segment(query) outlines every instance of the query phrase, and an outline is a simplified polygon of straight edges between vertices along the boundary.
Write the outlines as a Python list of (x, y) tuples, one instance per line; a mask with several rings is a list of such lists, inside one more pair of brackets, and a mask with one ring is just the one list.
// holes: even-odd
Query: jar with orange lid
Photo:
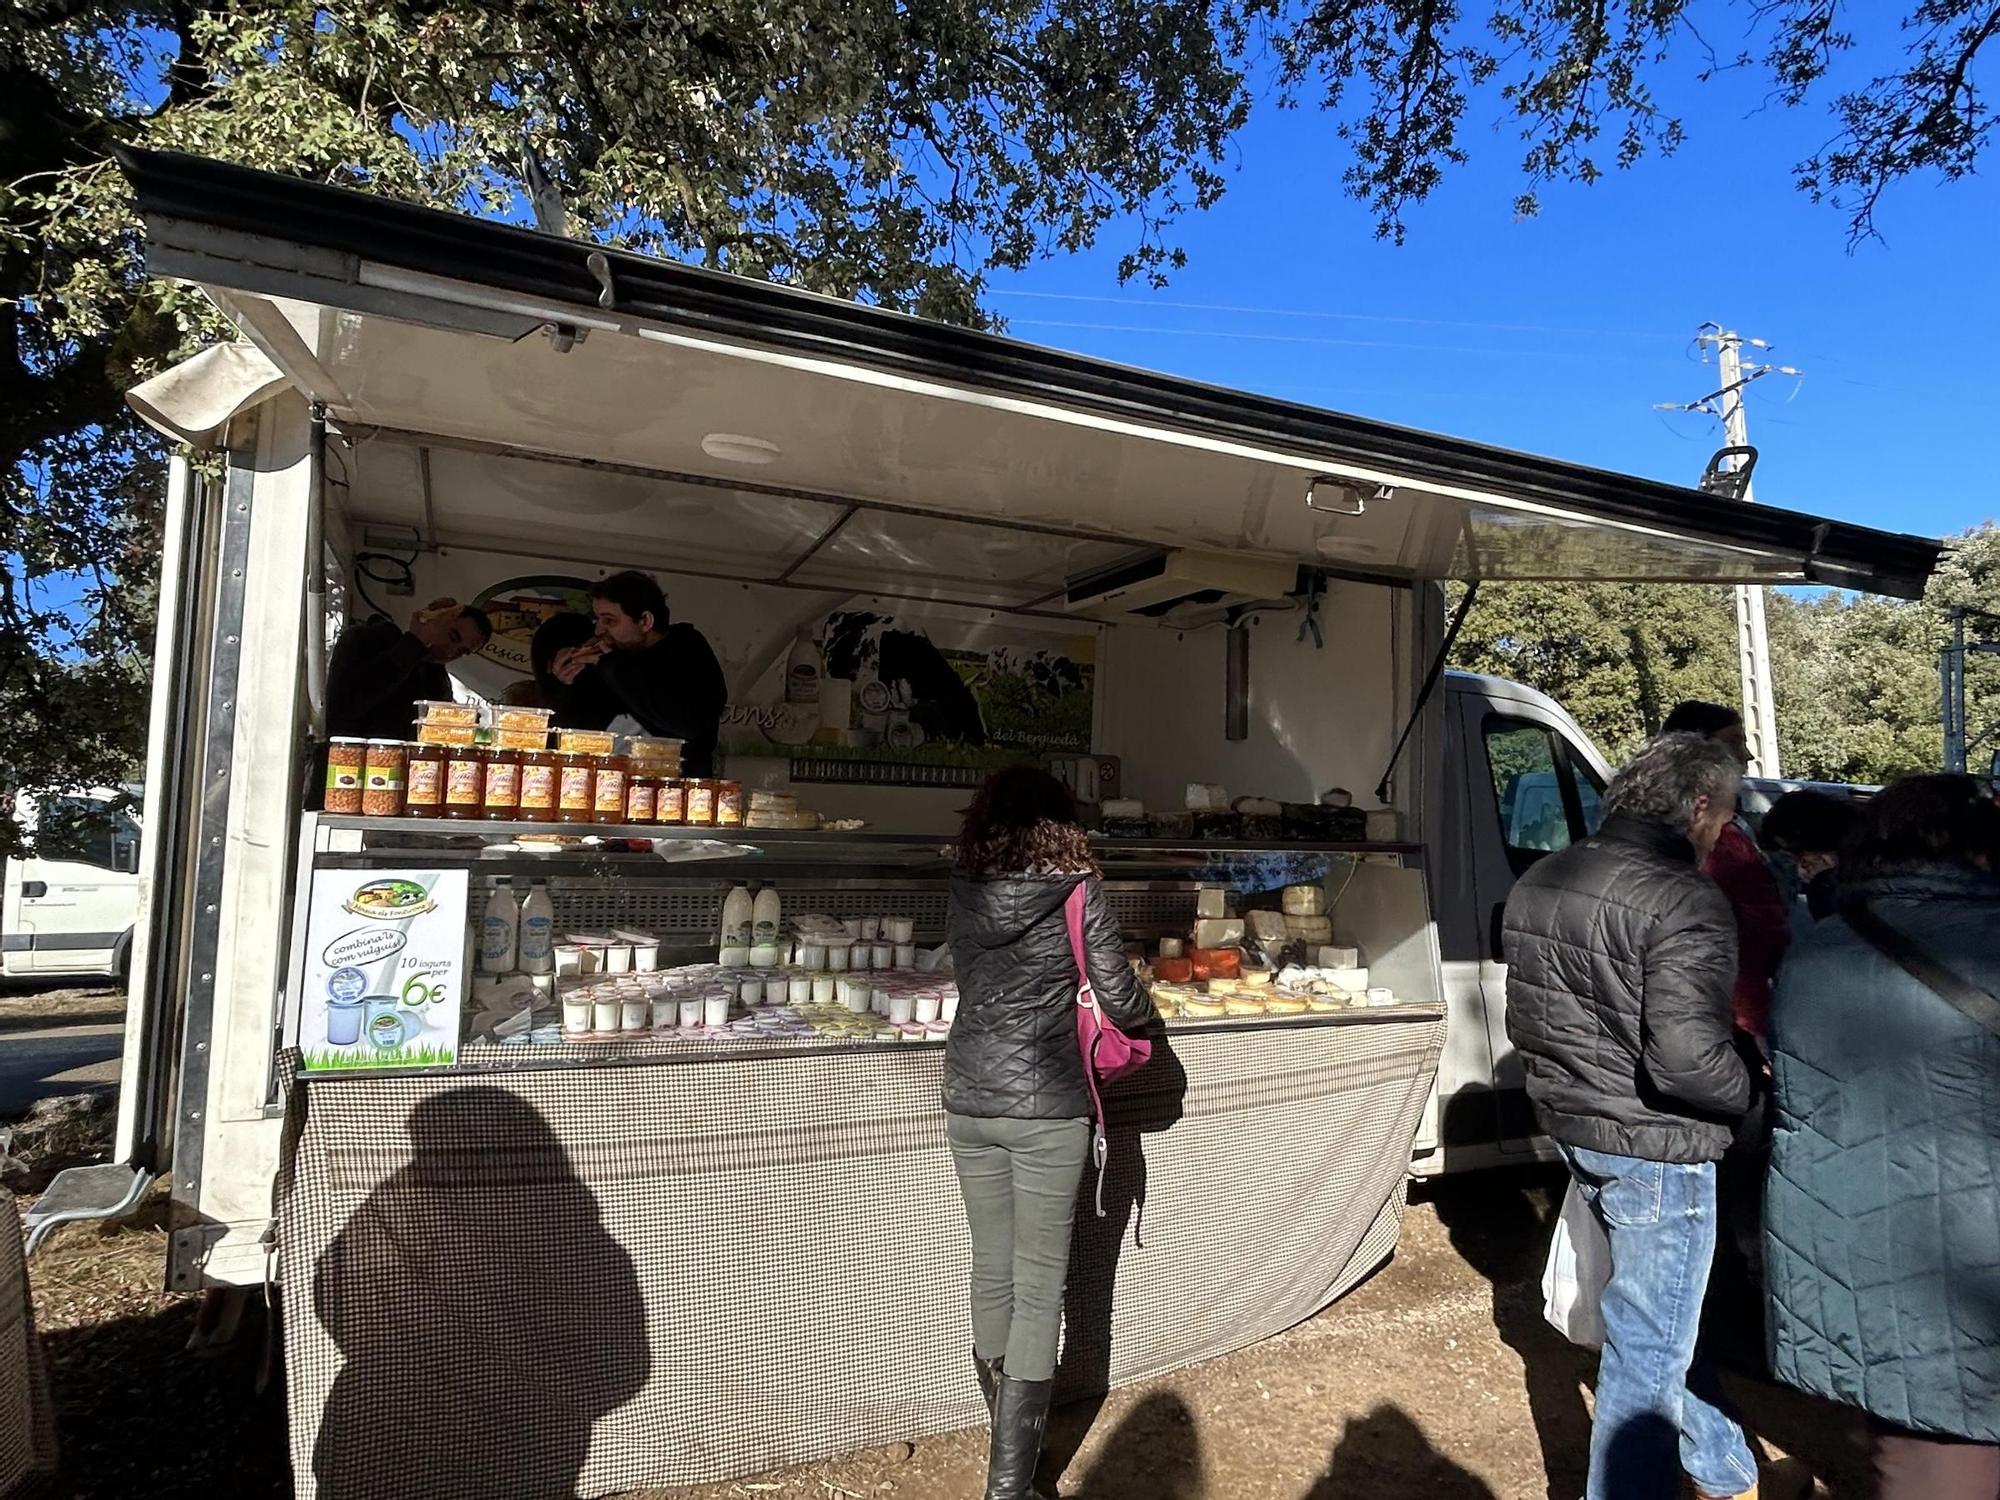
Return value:
[(486, 751), (474, 745), (445, 746), (443, 797), (439, 815), (448, 819), (477, 819), (483, 814)]
[(705, 779), (689, 779), (684, 784), (686, 789), (684, 823), (693, 826), (714, 826), (716, 819), (717, 785), (714, 781)]
[(584, 823), (594, 821), (594, 781), (592, 757), (584, 752), (563, 751), (557, 753), (557, 792), (556, 821), (566, 824)]
[(487, 750), (482, 802), (484, 818), (495, 821), (513, 820), (520, 817), (521, 751), (496, 746)]
[(651, 824), (657, 822), (657, 801), (661, 778), (646, 770), (635, 768), (628, 772), (626, 790), (626, 804), (622, 821), (628, 824)]
[(657, 823), (669, 825), (678, 825), (686, 823), (687, 783), (678, 777), (660, 777), (655, 805), (655, 815)]
[(408, 746), (405, 764), (405, 815), (413, 817), (438, 817), (442, 810), (446, 750), (442, 745), (417, 743)]
[(559, 795), (558, 776), (559, 755), (546, 749), (521, 751), (519, 816), (526, 821), (553, 821), (556, 816)]
[(615, 754), (592, 755), (594, 778), (593, 809), (595, 822), (615, 825), (623, 821), (626, 809), (626, 790), (630, 772), (628, 758)]
[(719, 780), (714, 783), (716, 790), (716, 825), (727, 827), (741, 827), (744, 822), (744, 789), (739, 781)]

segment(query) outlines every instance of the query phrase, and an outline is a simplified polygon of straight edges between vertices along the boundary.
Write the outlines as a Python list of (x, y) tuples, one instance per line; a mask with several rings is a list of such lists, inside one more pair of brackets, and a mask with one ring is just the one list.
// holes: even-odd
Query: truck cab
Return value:
[(125, 809), (135, 797), (108, 787), (85, 792), (49, 795), (16, 794), (13, 816), (30, 838), (32, 854), (6, 861), (4, 897), (0, 897), (0, 975), (10, 978), (106, 975), (122, 979), (127, 975), (139, 898), (140, 826), (136, 814)]

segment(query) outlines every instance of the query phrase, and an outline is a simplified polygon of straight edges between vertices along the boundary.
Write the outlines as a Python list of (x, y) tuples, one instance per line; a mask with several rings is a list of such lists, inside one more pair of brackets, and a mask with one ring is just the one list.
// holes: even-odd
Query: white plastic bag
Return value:
[(1545, 1319), (1572, 1343), (1591, 1348), (1602, 1347), (1605, 1335), (1600, 1298), (1612, 1272), (1608, 1236), (1572, 1177), (1557, 1221), (1542, 1281)]

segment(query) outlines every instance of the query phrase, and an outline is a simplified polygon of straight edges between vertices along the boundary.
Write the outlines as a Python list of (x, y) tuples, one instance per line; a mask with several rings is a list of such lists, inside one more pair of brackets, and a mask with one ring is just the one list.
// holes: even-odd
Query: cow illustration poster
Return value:
[[(803, 628), (787, 653), (728, 711), (722, 735), (725, 750), (748, 755), (784, 754), (832, 766), (841, 761), (986, 768), (1055, 753), (1089, 751), (1095, 710), (1096, 636), (1090, 630), (1040, 632), (1029, 624), (947, 607), (899, 606), (839, 608)], [(790, 666), (802, 657), (819, 676), (811, 701), (799, 702)]]

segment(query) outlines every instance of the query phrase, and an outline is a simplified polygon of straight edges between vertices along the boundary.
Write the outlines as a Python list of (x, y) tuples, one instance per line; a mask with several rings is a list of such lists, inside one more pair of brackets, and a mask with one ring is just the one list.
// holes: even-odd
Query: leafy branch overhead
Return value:
[(1325, 105), (1341, 123), (1351, 155), (1329, 169), (1394, 237), (1497, 113), (1520, 132), (1526, 213), (1550, 183), (1582, 181), (1677, 146), (1685, 130), (1653, 93), (1667, 69), (1764, 68), (1782, 105), (1832, 91), (1828, 145), (1799, 167), (1800, 186), (1842, 205), (1856, 234), (1870, 231), (1884, 188), (1914, 172), (1952, 180), (1971, 171), (1992, 129), (1978, 70), (2000, 21), (2000, 0), (1905, 0), (1908, 11), (1816, 0), (1713, 0), (1701, 16), (1748, 31), (1753, 45), (1725, 58), (1693, 29), (1691, 0), (699, 0), (668, 6), (645, 0), (18, 0), (0, 9), (0, 716), (0, 781), (71, 787), (129, 776), (141, 740), (164, 449), (123, 407), (123, 389), (219, 330), (197, 295), (144, 281), (131, 211), (107, 152), (120, 142), (187, 150), (471, 213), (565, 218), (570, 232), (958, 323), (982, 325), (988, 275), (1102, 243), (1117, 251), (1119, 275), (1158, 283), (1185, 262), (1177, 228), (1223, 193), (1233, 143), (1256, 97)]

